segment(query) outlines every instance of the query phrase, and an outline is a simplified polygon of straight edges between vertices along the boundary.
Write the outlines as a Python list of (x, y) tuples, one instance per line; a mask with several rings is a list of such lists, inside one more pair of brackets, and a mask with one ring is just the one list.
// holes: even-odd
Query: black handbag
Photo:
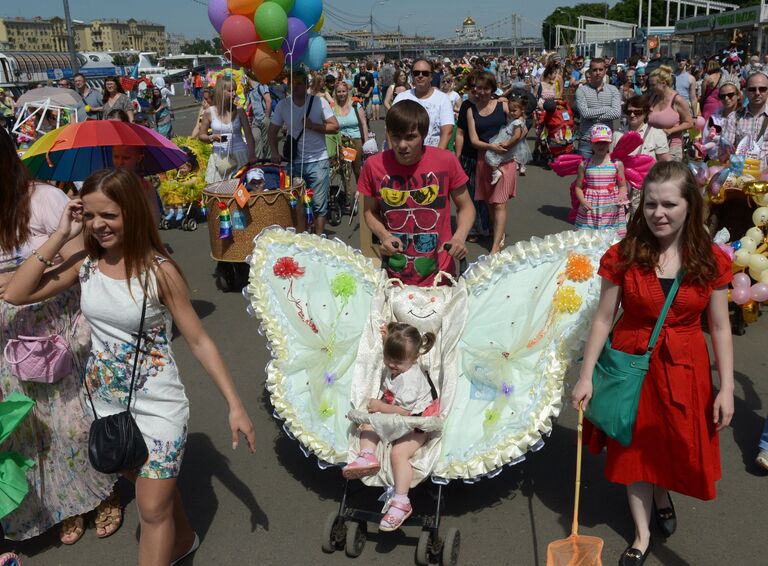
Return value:
[(296, 138), (293, 138), (290, 134), (290, 130), (287, 134), (283, 145), (282, 156), (284, 160), (290, 164), (298, 156), (299, 150), (299, 142), (304, 133), (306, 126), (306, 120), (310, 113), (316, 96), (310, 95), (306, 112), (304, 118), (304, 122), (302, 130)]
[(146, 313), (147, 297), (145, 291), (133, 365), (132, 374), (126, 411), (104, 417), (98, 418), (86, 380), (85, 382), (86, 390), (94, 415), (94, 420), (91, 425), (89, 435), (88, 452), (89, 460), (93, 468), (102, 473), (109, 474), (130, 470), (135, 470), (144, 464), (148, 458), (148, 450), (142, 434), (130, 412), (130, 407), (136, 376), (142, 336)]

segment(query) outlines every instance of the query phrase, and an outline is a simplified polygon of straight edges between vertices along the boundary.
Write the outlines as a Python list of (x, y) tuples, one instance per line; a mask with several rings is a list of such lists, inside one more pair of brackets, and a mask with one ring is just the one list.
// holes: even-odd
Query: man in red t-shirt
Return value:
[[(467, 254), (465, 242), (468, 233), (474, 222), (475, 210), (466, 188), (468, 179), (455, 155), (447, 150), (425, 146), (423, 142), (429, 130), (429, 115), (423, 107), (414, 101), (403, 101), (392, 107), (386, 117), (386, 130), (392, 149), (375, 155), (366, 161), (358, 181), (358, 190), (364, 197), (364, 219), (370, 229), (380, 240), (385, 257), (383, 263), (390, 276), (399, 278), (406, 284), (425, 286), (431, 285), (437, 270), (455, 274), (455, 260), (462, 260)], [(454, 234), (451, 229), (451, 199), (457, 207), (457, 227)]]

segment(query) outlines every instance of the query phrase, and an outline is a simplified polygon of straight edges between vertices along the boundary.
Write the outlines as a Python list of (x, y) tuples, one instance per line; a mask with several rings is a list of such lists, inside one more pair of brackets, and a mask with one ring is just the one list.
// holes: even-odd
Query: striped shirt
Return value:
[(768, 105), (765, 105), (755, 116), (746, 107), (743, 112), (732, 112), (726, 119), (722, 129), (721, 142), (735, 148), (742, 139), (749, 136), (760, 146), (760, 159), (764, 168), (768, 154), (768, 138), (765, 134), (768, 130), (768, 128), (764, 130), (762, 141), (758, 141), (758, 136), (762, 127), (764, 120), (768, 120)]
[(621, 117), (621, 96), (619, 91), (615, 86), (608, 84), (597, 90), (589, 84), (584, 84), (577, 89), (575, 99), (577, 108), (581, 118), (579, 139), (588, 142), (590, 141), (590, 130), (596, 124), (601, 123), (610, 126), (612, 121)]

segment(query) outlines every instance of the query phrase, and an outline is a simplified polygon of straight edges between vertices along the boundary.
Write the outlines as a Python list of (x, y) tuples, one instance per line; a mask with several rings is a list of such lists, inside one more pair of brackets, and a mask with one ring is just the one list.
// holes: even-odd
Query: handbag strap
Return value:
[[(140, 322), (136, 345), (134, 361), (133, 362), (132, 375), (127, 406), (127, 411), (130, 412), (130, 408), (137, 370), (138, 362), (140, 355), (141, 340), (146, 316), (147, 300), (147, 296), (148, 284), (146, 289), (144, 291), (144, 295)], [(96, 412), (92, 397), (88, 387), (87, 378), (84, 381), (86, 391), (95, 419), (99, 418)]]
[(684, 269), (681, 268), (676, 277), (670, 290), (655, 326), (649, 341), (647, 352), (652, 352), (659, 336), (668, 312), (676, 296), (682, 279), (684, 275)]

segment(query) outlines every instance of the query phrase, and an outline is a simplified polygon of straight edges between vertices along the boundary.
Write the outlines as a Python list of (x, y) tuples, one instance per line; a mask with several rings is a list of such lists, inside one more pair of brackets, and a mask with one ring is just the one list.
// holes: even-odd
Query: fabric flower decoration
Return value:
[(331, 281), (331, 291), (334, 296), (342, 299), (342, 301), (346, 303), (356, 292), (356, 282), (353, 276), (348, 273), (340, 273)]
[(579, 254), (572, 254), (568, 259), (566, 267), (566, 274), (569, 280), (577, 282), (587, 281), (593, 276), (594, 270), (591, 260), (587, 256)]
[(303, 276), (305, 272), (298, 262), (293, 257), (280, 257), (275, 263), (273, 270), (274, 275), (284, 279), (297, 278)]
[(561, 313), (575, 314), (579, 310), (582, 304), (582, 299), (576, 292), (576, 288), (572, 286), (564, 286), (555, 293), (554, 301), (553, 302), (556, 310)]

